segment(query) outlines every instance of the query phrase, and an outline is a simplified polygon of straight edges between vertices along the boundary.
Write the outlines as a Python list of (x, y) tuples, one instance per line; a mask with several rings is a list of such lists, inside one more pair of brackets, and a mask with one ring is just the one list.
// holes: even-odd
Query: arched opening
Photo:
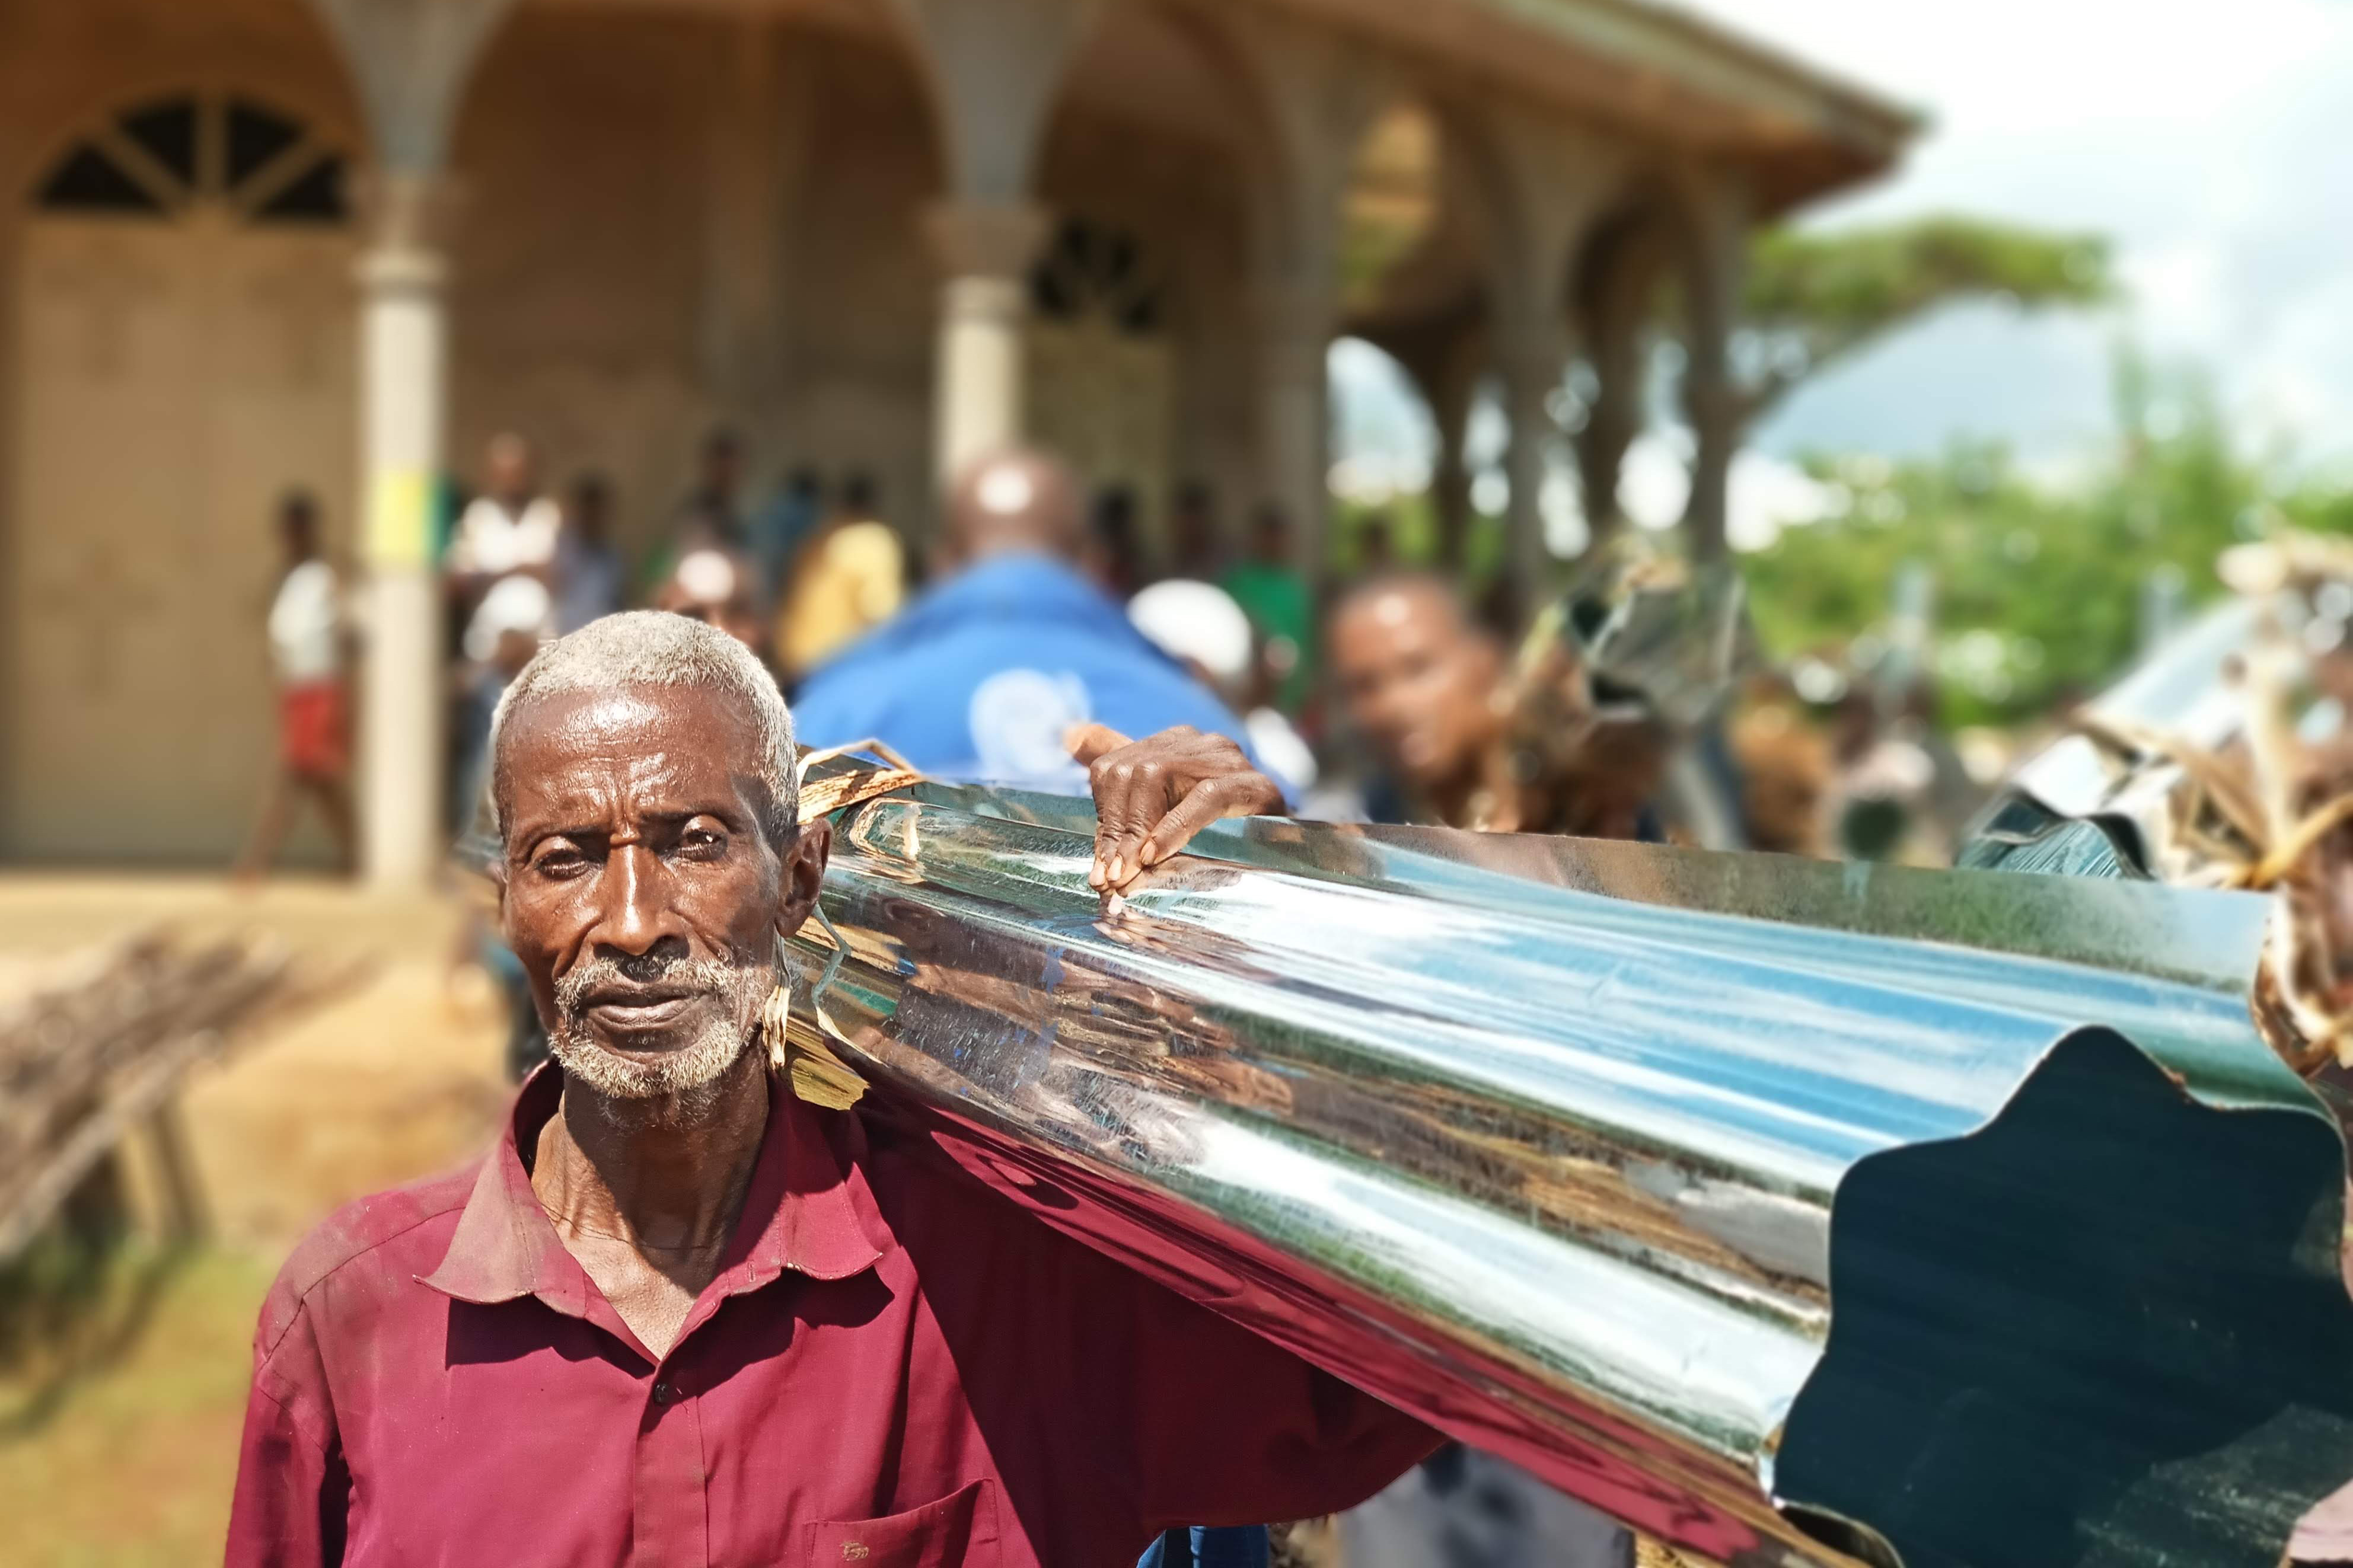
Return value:
[[(16, 293), (17, 437), (7, 612), (15, 700), (7, 741), (9, 818), (0, 832), (11, 852), (55, 858), (224, 863), (239, 846), (271, 757), (269, 677), (259, 618), (280, 565), (271, 517), (281, 496), (300, 489), (318, 499), (331, 553), (343, 554), (353, 484), (352, 241), (347, 228), (346, 153), (332, 138), (266, 96), (207, 82), (143, 97), (87, 126), (48, 162), (26, 193)], [(297, 847), (323, 859), (322, 841)]]
[(1328, 479), (1335, 514), (1331, 541), (1333, 570), (1344, 575), (1359, 575), (1394, 566), (1429, 564), (1443, 559), (1444, 542), (1433, 489), (1443, 441), (1436, 413), (1411, 372), (1376, 342), (1352, 336), (1336, 339), (1327, 354), (1333, 458)]
[[(1345, 329), (1386, 350), (1412, 375), (1438, 431), (1428, 507), (1432, 521), (1427, 560), (1456, 572), (1483, 604), (1487, 586), (1508, 582), (1529, 560), (1513, 553), (1514, 528), (1540, 528), (1548, 556), (1573, 555), (1586, 536), (1559, 421), (1570, 412), (1565, 382), (1532, 405), (1515, 405), (1506, 378), (1507, 356), (1523, 346), (1510, 323), (1525, 302), (1510, 291), (1524, 286), (1504, 263), (1525, 242), (1512, 197), (1478, 115), (1469, 105), (1442, 101), (1399, 103), (1374, 121), (1359, 146), (1344, 225), (1340, 281)], [(1514, 505), (1514, 474), (1535, 487), (1528, 507)], [(1513, 430), (1514, 410), (1539, 425), (1532, 433)], [(1498, 620), (1510, 619), (1509, 591), (1493, 601)], [(1567, 278), (1558, 289), (1566, 310)]]
[(1461, 288), (1461, 267), (1466, 249), (1459, 193), (1449, 187), (1451, 147), (1439, 116), (1417, 99), (1390, 104), (1368, 123), (1355, 149), (1341, 205), (1335, 281), (1343, 333), (1328, 357), (1334, 523), (1330, 565), (1341, 573), (1360, 573), (1395, 560), (1416, 564), (1453, 563), (1462, 553), (1470, 480), (1460, 461), (1483, 324), (1477, 290)]

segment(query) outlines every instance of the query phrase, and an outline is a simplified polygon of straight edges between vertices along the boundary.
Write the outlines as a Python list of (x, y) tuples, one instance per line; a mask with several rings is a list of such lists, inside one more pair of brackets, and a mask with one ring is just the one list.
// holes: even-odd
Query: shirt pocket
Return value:
[(984, 1568), (994, 1562), (997, 1530), (993, 1481), (982, 1479), (968, 1484), (944, 1499), (901, 1513), (870, 1520), (812, 1522), (804, 1527), (804, 1568)]

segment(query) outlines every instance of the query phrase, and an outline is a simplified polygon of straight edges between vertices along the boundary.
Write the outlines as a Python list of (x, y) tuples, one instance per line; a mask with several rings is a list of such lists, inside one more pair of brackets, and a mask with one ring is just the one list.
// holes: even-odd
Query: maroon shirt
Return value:
[(1117, 1568), (1167, 1526), (1302, 1518), (1360, 1501), (1431, 1447), (1429, 1429), (1046, 1226), (902, 1134), (777, 1093), (735, 1237), (667, 1357), (650, 1357), (565, 1247), (536, 1200), (522, 1159), (558, 1102), (561, 1075), (544, 1068), (519, 1094), (506, 1135), (480, 1170), (360, 1200), (334, 1215), (293, 1253), (264, 1304), (228, 1541), (228, 1563), (862, 1564), (862, 1568)]

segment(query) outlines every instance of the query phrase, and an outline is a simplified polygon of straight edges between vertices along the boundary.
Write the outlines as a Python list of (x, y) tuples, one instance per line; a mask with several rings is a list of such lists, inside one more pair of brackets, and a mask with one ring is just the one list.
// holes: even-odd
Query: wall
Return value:
[(693, 359), (702, 265), (703, 151), (698, 88), (718, 63), (719, 30), (703, 21), (596, 11), (549, 12), (525, 8), (491, 42), (464, 100), (452, 148), (457, 197), (451, 244), (453, 376), (449, 463), (470, 483), (489, 437), (512, 428), (535, 442), (550, 485), (595, 468), (613, 482), (617, 530), (634, 545), (649, 543), (688, 484), (694, 447), (711, 416)]
[[(1249, 349), (1247, 213), (1242, 174), (1227, 150), (1214, 143), (1123, 121), (1093, 108), (1072, 106), (1055, 116), (1037, 181), (1041, 199), (1058, 214), (1076, 215), (1135, 237), (1149, 268), (1162, 279), (1165, 310), (1162, 338), (1168, 347), (1171, 374), (1166, 468), (1171, 486), (1199, 479), (1212, 486), (1229, 539), (1239, 542), (1248, 509), (1256, 499), (1254, 363)], [(1141, 497), (1145, 515), (1156, 526), (1167, 497)]]
[(791, 458), (814, 464), (831, 484), (854, 468), (875, 475), (885, 515), (920, 541), (932, 526), (930, 426), (939, 274), (920, 234), (920, 212), (943, 188), (932, 110), (909, 61), (882, 40), (797, 30), (786, 42), (803, 56), (790, 79), (807, 84), (811, 95), (797, 187), (787, 224), (786, 392), (779, 443)]
[[(18, 319), (30, 196), (54, 160), (79, 135), (122, 107), (177, 90), (234, 89), (290, 112), (331, 142), (357, 147), (356, 109), (332, 43), (303, 0), (220, 0), (199, 6), (166, 0), (24, 0), (0, 9), (0, 605), (20, 605), (20, 593), (51, 590), (28, 581), (20, 547), (26, 529), (77, 531), (93, 519), (20, 517), (24, 324)], [(202, 837), (232, 842), (250, 807), (247, 789), (213, 774), (259, 766), (248, 740), (267, 735), (267, 692), (242, 677), (221, 691), (195, 693), (192, 700), (210, 700), (220, 720), (206, 755), (158, 757), (146, 788), (172, 792), (174, 767), (203, 773), (211, 794), (237, 795), (233, 819), (204, 824)], [(240, 590), (204, 634), (212, 658), (201, 665), (253, 673), (260, 668), (266, 583), (253, 605)], [(239, 500), (207, 521), (212, 528), (253, 531), (224, 536), (219, 548), (246, 547), (266, 577), (270, 555), (267, 506)], [(14, 635), (0, 637), (0, 749), (16, 742), (29, 710)], [(346, 484), (322, 493), (331, 551), (348, 546), (352, 501)], [(173, 477), (183, 489), (179, 512), (201, 506), (222, 475), (190, 473)], [(159, 536), (143, 569), (163, 570), (169, 545)], [(348, 407), (347, 370), (339, 370), (335, 404)], [(43, 844), (0, 845), (13, 855), (40, 855)], [(16, 813), (0, 798), (0, 834)], [(215, 555), (224, 582), (238, 575)], [(95, 827), (83, 836), (102, 846), (107, 835)], [(0, 792), (10, 788), (9, 769), (0, 768)], [(248, 475), (266, 496), (275, 486)]]

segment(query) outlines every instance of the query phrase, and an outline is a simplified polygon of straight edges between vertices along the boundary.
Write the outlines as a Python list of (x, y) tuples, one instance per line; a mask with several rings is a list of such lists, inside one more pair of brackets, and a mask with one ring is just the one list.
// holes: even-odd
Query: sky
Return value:
[[(1958, 437), (2003, 439), (2028, 463), (2063, 472), (2098, 447), (2112, 428), (2108, 372), (2118, 343), (2129, 340), (2163, 362), (2203, 367), (2250, 449), (2293, 468), (2353, 470), (2353, 0), (1683, 0), (1683, 7), (1925, 111), (1930, 123), (1897, 171), (1873, 185), (1810, 209), (1801, 221), (1824, 229), (1954, 210), (2109, 237), (2127, 301), (2113, 310), (2034, 315), (1992, 304), (1957, 305), (1927, 318), (1808, 383), (1753, 435), (1746, 484), (1803, 506), (1788, 464), (1805, 452), (1931, 454)], [(1428, 421), (1368, 350), (1344, 345), (1335, 353), (1344, 462), (1411, 479)], [(1662, 508), (1675, 502), (1672, 438), (1654, 438), (1633, 461)]]
[(2006, 437), (2027, 458), (2064, 454), (2109, 428), (2108, 367), (2120, 333), (2161, 357), (2205, 365), (2239, 427), (2265, 450), (2328, 464), (2353, 456), (2353, 0), (1685, 0), (1686, 7), (1924, 109), (1932, 123), (1893, 178), (1810, 211), (1805, 222), (1824, 228), (1952, 209), (2110, 236), (2129, 303), (2111, 316), (2031, 317), (1993, 305), (1957, 307), (1905, 331), (1804, 390), (1757, 435), (1766, 451), (1867, 448), (1893, 454), (1934, 450), (1957, 433)]

